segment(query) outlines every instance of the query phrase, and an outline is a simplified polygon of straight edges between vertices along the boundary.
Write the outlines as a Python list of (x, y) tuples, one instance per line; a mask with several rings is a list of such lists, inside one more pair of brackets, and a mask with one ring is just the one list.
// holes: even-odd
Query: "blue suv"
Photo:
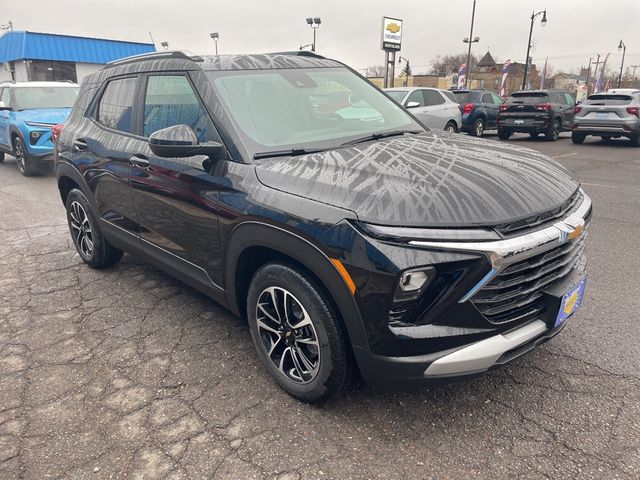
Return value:
[(462, 125), (460, 130), (468, 133), (473, 136), (482, 137), (485, 131), (497, 129), (497, 122), (500, 106), (503, 102), (501, 98), (496, 94), (488, 90), (476, 89), (467, 90), (461, 89), (454, 89), (452, 91), (459, 105), (460, 110), (462, 114)]
[(19, 171), (25, 176), (31, 176), (48, 169), (53, 158), (52, 130), (55, 125), (60, 124), (66, 120), (77, 97), (79, 88), (77, 84), (64, 82), (24, 82), (20, 83), (0, 83), (0, 162), (4, 160), (5, 153), (15, 156)]

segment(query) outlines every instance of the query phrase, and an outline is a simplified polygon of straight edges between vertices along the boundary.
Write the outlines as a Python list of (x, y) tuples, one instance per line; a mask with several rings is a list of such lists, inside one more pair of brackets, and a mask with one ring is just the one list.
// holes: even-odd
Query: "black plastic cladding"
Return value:
[[(242, 145), (228, 115), (203, 71), (211, 70), (344, 67), (341, 63), (311, 55), (267, 54), (206, 57), (196, 62), (189, 58), (151, 56), (131, 62), (117, 63), (85, 79), (75, 107), (56, 145), (56, 170), (59, 177), (68, 176), (85, 192), (103, 222), (106, 236), (115, 244), (139, 253), (236, 312), (243, 313), (236, 293), (235, 260), (242, 253), (233, 249), (240, 245), (276, 249), (305, 266), (322, 282), (344, 318), (361, 367), (372, 352), (390, 357), (435, 353), (487, 337), (512, 326), (490, 325), (469, 302), (458, 304), (457, 300), (490, 269), (487, 259), (480, 255), (430, 251), (364, 237), (348, 221), (361, 220), (383, 225), (426, 226), (492, 225), (514, 221), (561, 206), (579, 186), (564, 168), (539, 153), (501, 143), (431, 132), (387, 139), (311, 155), (253, 162)], [(227, 158), (214, 160), (210, 171), (194, 171), (174, 159), (154, 158), (144, 137), (119, 133), (106, 129), (84, 115), (92, 99), (108, 78), (159, 72), (187, 73), (227, 150)], [(433, 264), (439, 272), (454, 279), (433, 300), (430, 311), (436, 314), (425, 328), (410, 327), (397, 332), (389, 329), (388, 316), (401, 270)], [(353, 298), (328, 258), (341, 259), (358, 287)], [(144, 169), (129, 166), (130, 155), (147, 154), (154, 168)], [(88, 152), (73, 151), (74, 139), (89, 138)]]

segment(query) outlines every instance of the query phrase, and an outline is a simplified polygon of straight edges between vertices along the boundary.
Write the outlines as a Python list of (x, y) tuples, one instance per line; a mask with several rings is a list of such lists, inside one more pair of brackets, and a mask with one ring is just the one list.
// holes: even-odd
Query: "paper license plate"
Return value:
[(585, 288), (587, 281), (586, 275), (578, 284), (573, 287), (563, 296), (558, 314), (555, 321), (554, 328), (565, 322), (580, 306), (582, 304)]

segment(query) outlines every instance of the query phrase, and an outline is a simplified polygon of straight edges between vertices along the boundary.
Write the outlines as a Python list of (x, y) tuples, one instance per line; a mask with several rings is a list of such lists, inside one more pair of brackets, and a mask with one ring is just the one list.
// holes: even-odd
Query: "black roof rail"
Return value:
[(310, 57), (322, 59), (326, 59), (327, 58), (323, 56), (314, 52), (306, 50), (293, 50), (295, 51), (274, 52), (271, 54), (276, 55), (288, 55), (293, 56)]
[(139, 61), (151, 59), (179, 59), (190, 60), (198, 62), (202, 62), (204, 60), (199, 56), (192, 56), (182, 51), (167, 51), (163, 52), (153, 52), (136, 55), (127, 57), (109, 62), (106, 64), (105, 68), (122, 65)]

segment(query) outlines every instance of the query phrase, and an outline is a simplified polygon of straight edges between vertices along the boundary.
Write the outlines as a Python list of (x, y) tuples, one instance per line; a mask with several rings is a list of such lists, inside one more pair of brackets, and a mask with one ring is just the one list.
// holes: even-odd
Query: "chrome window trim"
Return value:
[(550, 226), (543, 229), (516, 237), (496, 241), (462, 242), (427, 241), (415, 240), (408, 242), (414, 246), (428, 248), (483, 253), (491, 262), (493, 275), (487, 275), (466, 294), (461, 298), (460, 303), (467, 301), (498, 273), (506, 267), (512, 264), (552, 249), (567, 242), (570, 234), (577, 229), (585, 226), (585, 218), (591, 209), (592, 203), (590, 197), (581, 189), (583, 200), (579, 207), (571, 214)]

